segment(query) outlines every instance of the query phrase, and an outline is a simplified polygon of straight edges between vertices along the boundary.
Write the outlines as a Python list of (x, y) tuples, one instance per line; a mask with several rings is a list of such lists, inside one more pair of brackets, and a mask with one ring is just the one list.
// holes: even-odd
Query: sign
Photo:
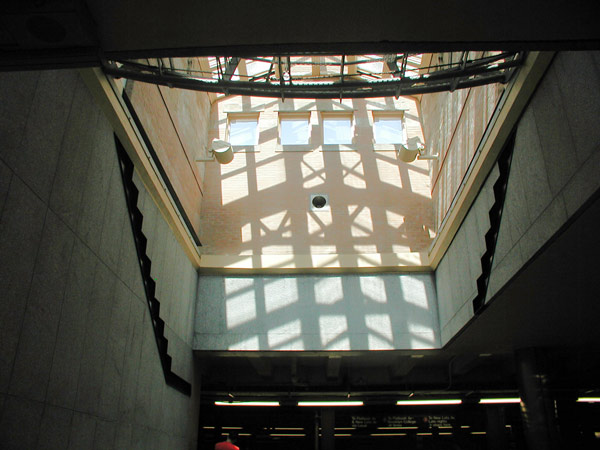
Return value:
[(451, 415), (375, 415), (373, 416), (351, 416), (351, 426), (358, 429), (365, 428), (387, 427), (394, 428), (417, 427), (418, 429), (443, 428), (451, 427), (456, 420), (455, 416)]

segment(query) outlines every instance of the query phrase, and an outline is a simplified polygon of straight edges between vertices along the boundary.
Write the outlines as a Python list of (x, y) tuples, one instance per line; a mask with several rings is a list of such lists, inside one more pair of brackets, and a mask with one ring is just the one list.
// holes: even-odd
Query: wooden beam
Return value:
[(357, 70), (358, 64), (353, 64), (356, 60), (356, 55), (347, 55), (346, 59), (348, 66), (348, 76), (356, 76), (357, 74)]
[(316, 64), (321, 63), (323, 58), (318, 56), (313, 56), (312, 59), (313, 65), (311, 66), (312, 72), (312, 76), (315, 77), (320, 77), (321, 75), (321, 65)]

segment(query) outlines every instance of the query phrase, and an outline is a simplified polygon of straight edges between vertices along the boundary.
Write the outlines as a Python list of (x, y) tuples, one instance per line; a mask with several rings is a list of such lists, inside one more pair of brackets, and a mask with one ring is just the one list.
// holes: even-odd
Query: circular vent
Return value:
[(311, 194), (310, 199), (310, 206), (311, 210), (316, 211), (329, 210), (329, 200), (327, 194)]

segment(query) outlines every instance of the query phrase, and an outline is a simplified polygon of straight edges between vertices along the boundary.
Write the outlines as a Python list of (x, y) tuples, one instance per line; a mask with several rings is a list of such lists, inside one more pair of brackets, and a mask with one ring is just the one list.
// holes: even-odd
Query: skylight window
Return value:
[(352, 118), (350, 115), (346, 116), (336, 116), (323, 116), (323, 133), (324, 139), (323, 143), (326, 145), (352, 144), (353, 133), (352, 128)]
[(255, 117), (229, 117), (229, 142), (234, 146), (253, 146), (258, 145), (258, 117), (254, 116)]
[(309, 144), (309, 115), (285, 115), (280, 117), (280, 137), (281, 145), (305, 145)]
[(399, 115), (382, 116), (374, 115), (374, 136), (376, 144), (401, 144), (405, 143), (404, 130), (403, 131), (402, 117)]

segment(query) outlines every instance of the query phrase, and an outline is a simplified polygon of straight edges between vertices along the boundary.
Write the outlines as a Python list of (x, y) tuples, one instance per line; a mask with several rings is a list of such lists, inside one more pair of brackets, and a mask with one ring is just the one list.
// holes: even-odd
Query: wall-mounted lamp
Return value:
[(232, 145), (228, 142), (218, 139), (213, 139), (211, 143), (210, 149), (208, 151), (209, 155), (212, 155), (208, 158), (196, 158), (195, 161), (200, 162), (207, 162), (215, 160), (221, 164), (227, 164), (232, 161), (234, 156), (233, 151)]
[(430, 155), (425, 155), (425, 148), (418, 138), (412, 138), (408, 140), (407, 145), (401, 145), (398, 151), (398, 155), (401, 160), (408, 163), (412, 162), (416, 159), (423, 160), (438, 160), (438, 154)]

